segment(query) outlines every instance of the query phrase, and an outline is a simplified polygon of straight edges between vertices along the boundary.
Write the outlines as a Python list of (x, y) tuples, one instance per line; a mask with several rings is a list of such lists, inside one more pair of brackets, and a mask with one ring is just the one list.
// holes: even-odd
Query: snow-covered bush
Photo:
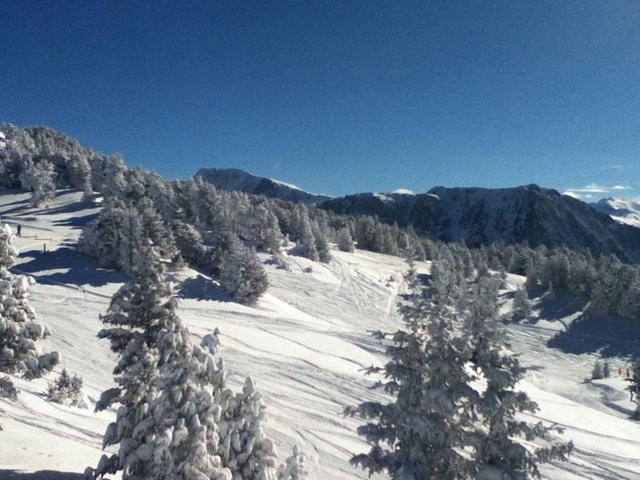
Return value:
[(63, 369), (59, 376), (54, 381), (49, 383), (47, 393), (48, 399), (53, 402), (83, 408), (88, 408), (82, 389), (83, 381), (78, 374), (70, 375), (66, 369)]
[(304, 453), (300, 451), (296, 444), (294, 445), (292, 454), (288, 457), (286, 459), (284, 463), (280, 465), (277, 472), (278, 480), (303, 480), (308, 477), (306, 468), (305, 467), (305, 457)]
[(592, 380), (596, 380), (604, 378), (603, 370), (603, 366), (600, 360), (595, 360), (593, 368), (591, 374), (591, 378)]
[(12, 400), (17, 400), (18, 393), (11, 379), (7, 376), (0, 376), (0, 398), (6, 398)]

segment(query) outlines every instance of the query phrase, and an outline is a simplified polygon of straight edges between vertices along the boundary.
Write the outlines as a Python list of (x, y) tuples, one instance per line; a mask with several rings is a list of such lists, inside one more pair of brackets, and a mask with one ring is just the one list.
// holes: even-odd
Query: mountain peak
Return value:
[(323, 195), (318, 195), (304, 191), (300, 187), (283, 181), (270, 178), (257, 176), (243, 170), (235, 168), (202, 168), (196, 173), (195, 177), (200, 177), (205, 181), (220, 189), (230, 191), (240, 191), (251, 194), (262, 195), (269, 197), (290, 201), (309, 204), (318, 204), (331, 198)]

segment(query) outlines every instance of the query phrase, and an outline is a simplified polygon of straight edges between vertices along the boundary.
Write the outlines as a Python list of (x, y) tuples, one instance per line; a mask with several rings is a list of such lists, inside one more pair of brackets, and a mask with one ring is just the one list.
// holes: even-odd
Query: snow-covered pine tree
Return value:
[(539, 476), (538, 464), (557, 459), (564, 459), (573, 447), (571, 443), (562, 444), (558, 443), (531, 451), (517, 441), (516, 437), (523, 437), (528, 441), (546, 437), (553, 428), (545, 427), (541, 422), (531, 424), (517, 417), (522, 412), (536, 413), (538, 407), (524, 392), (515, 390), (516, 384), (522, 379), (524, 372), (516, 357), (505, 349), (506, 344), (504, 328), (498, 321), (498, 291), (500, 279), (488, 276), (478, 277), (469, 307), (466, 330), (473, 349), (472, 363), (476, 371), (486, 381), (486, 386), (474, 406), (482, 423), (482, 428), (476, 428), (474, 445), (475, 451), (473, 459), (481, 473), (490, 470), (504, 472), (510, 479), (529, 474)]
[(301, 207), (297, 212), (298, 217), (296, 221), (299, 229), (295, 238), (297, 244), (295, 250), (296, 254), (314, 261), (319, 261), (319, 254), (316, 245), (316, 241), (312, 229), (309, 218), (306, 211), (303, 207)]
[(318, 253), (318, 257), (319, 261), (325, 263), (329, 263), (331, 259), (331, 253), (329, 247), (329, 243), (327, 237), (320, 227), (316, 222), (313, 222), (312, 227), (313, 237), (314, 235), (316, 249)]
[(234, 396), (228, 396), (224, 406), (223, 420), (221, 426), (221, 451), (223, 465), (231, 470), (233, 474), (233, 480), (277, 480), (276, 459), (275, 447), (272, 440), (266, 436), (262, 426), (264, 420), (266, 406), (260, 394), (256, 390), (253, 381), (249, 376), (246, 380), (242, 391)]
[(82, 190), (83, 194), (83, 201), (88, 201), (92, 199), (93, 190), (92, 187), (92, 182), (91, 167), (86, 157), (79, 155), (72, 155), (68, 162), (67, 175), (70, 186)]
[(527, 291), (523, 288), (519, 288), (514, 292), (513, 313), (513, 317), (516, 319), (524, 319), (530, 317), (532, 313), (532, 307), (531, 302), (528, 297)]
[(29, 158), (25, 163), (24, 170), (20, 176), (22, 187), (32, 192), (31, 204), (35, 207), (46, 205), (55, 195), (54, 168), (52, 164), (46, 160), (42, 160), (36, 163)]
[(344, 227), (338, 231), (337, 236), (337, 243), (338, 249), (344, 252), (354, 252), (354, 243), (350, 231), (348, 227)]
[(55, 380), (49, 383), (47, 391), (48, 399), (53, 402), (83, 408), (87, 407), (82, 390), (83, 380), (78, 374), (70, 375), (65, 368)]
[(103, 455), (94, 473), (96, 477), (121, 471), (124, 478), (149, 478), (152, 465), (154, 438), (160, 430), (152, 414), (151, 407), (158, 395), (158, 335), (160, 327), (171, 314), (172, 308), (167, 301), (170, 293), (158, 255), (152, 248), (142, 248), (137, 255), (131, 281), (123, 286), (113, 297), (107, 313), (101, 318), (106, 327), (99, 332), (98, 337), (108, 339), (111, 344), (111, 350), (120, 356), (113, 372), (117, 387), (104, 391), (96, 405), (96, 412), (119, 404), (116, 421), (108, 426), (103, 439), (103, 446), (119, 445), (118, 453), (110, 456)]
[(17, 252), (13, 244), (13, 232), (7, 224), (0, 224), (0, 372), (14, 374), (22, 374), (27, 378), (37, 378), (51, 370), (61, 360), (58, 352), (43, 353), (39, 342), (49, 336), (51, 332), (47, 327), (36, 322), (35, 312), (28, 303), (27, 299), (29, 287), (35, 281), (30, 277), (12, 274), (8, 269), (15, 263)]
[(230, 250), (222, 260), (220, 276), (220, 283), (223, 289), (227, 292), (235, 299), (242, 303), (250, 304), (255, 303), (260, 296), (268, 289), (268, 279), (263, 267), (259, 261), (254, 251), (244, 245), (237, 239), (232, 242)]
[(277, 476), (278, 480), (303, 480), (307, 478), (307, 471), (305, 467), (305, 456), (303, 452), (299, 450), (298, 446), (294, 445), (292, 453), (278, 469)]
[(602, 367), (603, 378), (610, 378), (611, 374), (611, 369), (609, 360), (606, 360), (606, 358), (603, 362), (603, 369)]
[(103, 180), (102, 183), (102, 192), (105, 200), (109, 199), (111, 200), (119, 198), (122, 198), (127, 185), (125, 175), (127, 168), (124, 161), (120, 155), (114, 155), (107, 160), (104, 164), (104, 169), (102, 173)]
[(437, 285), (445, 276), (441, 274), (427, 290), (420, 282), (412, 265), (406, 278), (409, 289), (399, 310), (405, 326), (393, 335), (393, 344), (387, 347), (388, 363), (382, 368), (370, 367), (369, 372), (382, 372), (386, 378), (382, 385), (387, 393), (395, 396), (391, 403), (365, 402), (354, 408), (347, 409), (346, 413), (369, 420), (357, 430), (371, 445), (370, 452), (352, 457), (351, 462), (367, 470), (370, 474), (385, 471), (395, 480), (450, 480), (475, 478), (474, 463), (463, 450), (469, 443), (468, 433), (473, 427), (474, 413), (471, 407), (476, 401), (477, 393), (470, 385), (472, 378), (465, 366), (469, 354), (468, 341), (455, 333), (458, 319), (449, 299), (442, 296), (448, 290)]
[(604, 378), (603, 371), (603, 366), (600, 360), (596, 359), (593, 366), (591, 374), (591, 378), (592, 380), (596, 380)]
[(215, 396), (224, 386), (223, 365), (212, 358), (215, 348), (211, 349), (211, 342), (206, 346), (193, 346), (188, 330), (173, 311), (169, 322), (159, 335), (159, 364), (158, 395), (152, 404), (153, 416), (159, 424), (161, 431), (155, 440), (151, 478), (178, 480), (231, 480), (231, 472), (222, 466), (221, 458), (218, 453), (220, 441), (219, 431), (222, 409), (215, 401)]
[(119, 403), (116, 421), (109, 425), (103, 439), (103, 446), (119, 445), (118, 453), (110, 456), (104, 455), (96, 469), (88, 472), (94, 477), (121, 471), (123, 479), (210, 480), (230, 480), (230, 473), (219, 466), (215, 448), (209, 448), (216, 443), (209, 441), (208, 430), (214, 430), (219, 412), (213, 404), (210, 390), (214, 386), (206, 380), (217, 375), (215, 363), (206, 356), (204, 350), (193, 348), (187, 331), (175, 313), (176, 303), (171, 294), (170, 286), (164, 279), (164, 269), (155, 247), (143, 246), (137, 253), (130, 283), (125, 284), (114, 296), (107, 313), (101, 318), (108, 327), (100, 331), (98, 337), (110, 339), (112, 351), (120, 355), (113, 376), (118, 387), (104, 391), (95, 409), (102, 410)]

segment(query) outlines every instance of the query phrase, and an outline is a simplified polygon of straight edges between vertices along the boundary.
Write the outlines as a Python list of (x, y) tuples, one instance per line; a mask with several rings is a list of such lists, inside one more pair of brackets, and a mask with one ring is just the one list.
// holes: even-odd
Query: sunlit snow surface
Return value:
[[(235, 304), (207, 280), (189, 269), (171, 273), (180, 302), (179, 313), (198, 338), (217, 327), (222, 331), (223, 355), (231, 386), (238, 388), (245, 376), (252, 375), (268, 404), (267, 431), (276, 441), (281, 458), (289, 454), (293, 442), (299, 444), (308, 456), (313, 479), (367, 478), (367, 474), (347, 464), (350, 456), (367, 448), (354, 432), (358, 422), (341, 416), (345, 406), (379, 396), (369, 388), (373, 380), (362, 376), (362, 368), (385, 361), (379, 344), (367, 331), (393, 329), (399, 324), (394, 305), (402, 282), (403, 260), (394, 257), (358, 251), (352, 254), (336, 252), (330, 265), (317, 264), (298, 257), (287, 257), (292, 269), (288, 272), (266, 264), (271, 284), (268, 294), (254, 308)], [(32, 288), (30, 299), (42, 320), (54, 330), (47, 346), (63, 353), (63, 366), (82, 375), (92, 404), (102, 390), (111, 386), (111, 371), (115, 363), (106, 343), (95, 338), (101, 326), (98, 316), (106, 310), (110, 296), (120, 286), (121, 275), (97, 268), (95, 262), (69, 249), (83, 225), (97, 210), (79, 203), (80, 193), (61, 193), (48, 209), (29, 209), (27, 194), (0, 194), (0, 213), (5, 220), (23, 223), (23, 238), (16, 239), (22, 255), (16, 269), (30, 272), (40, 282)], [(512, 347), (525, 365), (532, 366), (522, 387), (540, 404), (539, 418), (566, 427), (564, 437), (573, 439), (577, 450), (570, 462), (543, 467), (545, 479), (640, 479), (640, 424), (626, 419), (632, 406), (620, 377), (592, 383), (585, 381), (596, 358), (592, 355), (571, 355), (545, 347), (545, 343), (564, 323), (542, 319), (536, 325), (510, 325)], [(85, 410), (53, 404), (44, 400), (47, 378), (31, 382), (15, 380), (21, 392), (18, 402), (0, 400), (0, 478), (72, 478), (89, 466), (95, 466), (101, 455), (101, 437), (114, 412), (93, 413), (93, 408)], [(13, 472), (70, 472), (67, 476), (45, 473), (37, 477)], [(509, 287), (514, 290), (524, 279), (510, 275)], [(503, 311), (510, 309), (510, 300), (505, 300)], [(614, 369), (624, 363), (614, 360)], [(45, 242), (50, 253), (42, 253)], [(312, 273), (303, 272), (311, 265)]]

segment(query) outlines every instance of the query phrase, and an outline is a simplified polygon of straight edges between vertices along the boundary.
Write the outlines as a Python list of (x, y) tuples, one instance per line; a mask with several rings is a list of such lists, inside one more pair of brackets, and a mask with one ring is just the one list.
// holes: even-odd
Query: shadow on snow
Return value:
[[(20, 254), (21, 258), (31, 258), (31, 260), (16, 266), (13, 270), (19, 273), (24, 273), (34, 276), (40, 284), (53, 284), (60, 283), (76, 285), (89, 285), (95, 287), (103, 286), (110, 283), (123, 283), (126, 279), (121, 273), (111, 270), (101, 268), (96, 260), (92, 258), (79, 253), (73, 249), (66, 247), (50, 252), (45, 253), (39, 250), (31, 250)], [(51, 270), (67, 270), (62, 272), (42, 273)]]

